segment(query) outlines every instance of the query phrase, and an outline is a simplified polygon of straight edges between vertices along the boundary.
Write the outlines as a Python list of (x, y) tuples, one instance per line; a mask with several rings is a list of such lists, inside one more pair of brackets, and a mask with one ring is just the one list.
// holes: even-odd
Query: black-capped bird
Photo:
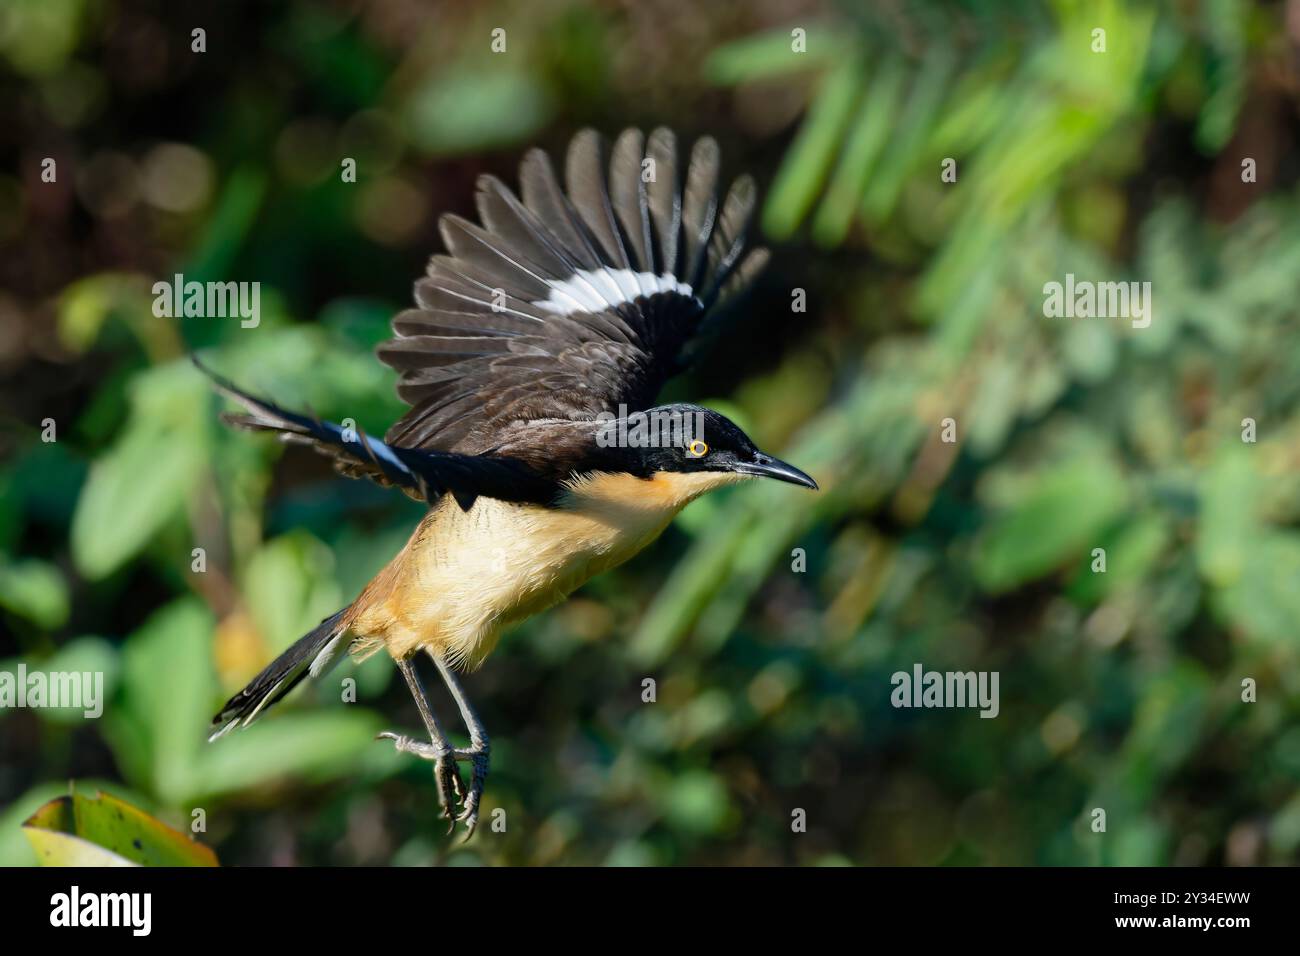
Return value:
[[(430, 507), (405, 546), (351, 603), (290, 647), (225, 704), (214, 720), (214, 738), (250, 722), (308, 676), (317, 677), (349, 651), (359, 659), (382, 648), (394, 658), (415, 699), (429, 740), (384, 732), (399, 750), (433, 761), (443, 815), (474, 830), (489, 764), (489, 740), (455, 673), (479, 667), (506, 628), (557, 603), (592, 577), (627, 560), (651, 543), (683, 507), (708, 490), (759, 476), (816, 489), (811, 476), (757, 449), (741, 429), (719, 413), (687, 404), (650, 407), (662, 384), (681, 367), (686, 346), (721, 301), (748, 284), (767, 259), (766, 249), (745, 253), (745, 234), (755, 206), (754, 181), (743, 176), (718, 200), (719, 149), (710, 137), (695, 142), (682, 176), (673, 133), (659, 128), (647, 138), (636, 129), (622, 132), (608, 155), (594, 131), (579, 132), (568, 149), (563, 191), (544, 152), (533, 150), (521, 161), (519, 198), (494, 176), (481, 176), (476, 195), (482, 226), (448, 214), (439, 223), (449, 255), (435, 255), (414, 290), (418, 307), (399, 314), (377, 356), (399, 373), (398, 394), (412, 409), (379, 440), (263, 402), (213, 375), (217, 388), (248, 410), (226, 421), (306, 444), (331, 457), (342, 473), (397, 487)], [(431, 658), (461, 712), (471, 745), (453, 748), (434, 713), (412, 663), (421, 649)], [(465, 788), (457, 762), (469, 762), (473, 777)]]

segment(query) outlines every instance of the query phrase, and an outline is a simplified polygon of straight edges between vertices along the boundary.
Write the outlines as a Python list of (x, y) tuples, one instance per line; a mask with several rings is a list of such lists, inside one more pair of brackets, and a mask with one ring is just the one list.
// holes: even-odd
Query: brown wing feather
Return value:
[[(622, 133), (607, 163), (599, 135), (588, 129), (574, 137), (566, 159), (567, 196), (561, 189), (549, 160), (538, 150), (528, 152), (521, 165), (522, 202), (503, 182), (486, 176), (479, 180), (478, 205), (482, 226), (448, 215), (440, 223), (449, 254), (434, 257), (416, 288), (416, 307), (393, 319), (395, 337), (379, 346), (378, 357), (399, 372), (398, 393), (413, 408), (389, 430), (384, 440), (395, 446), (479, 454), (493, 449), (516, 424), (545, 419), (586, 419), (605, 411), (646, 408), (676, 369), (684, 349), (720, 294), (729, 295), (751, 280), (765, 256), (756, 249), (739, 267), (755, 199), (752, 180), (740, 179), (720, 207), (717, 194), (719, 155), (716, 143), (707, 137), (696, 144), (685, 170), (685, 196), (680, 190), (675, 137), (663, 128), (646, 137), (634, 129)], [(654, 159), (655, 177), (645, 182), (643, 160)]]

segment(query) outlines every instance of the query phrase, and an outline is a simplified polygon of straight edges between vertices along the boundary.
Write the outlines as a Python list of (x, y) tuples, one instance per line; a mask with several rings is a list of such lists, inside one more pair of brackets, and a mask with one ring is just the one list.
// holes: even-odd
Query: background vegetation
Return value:
[[(1295, 862), (1300, 844), (1300, 190), (1300, 5), (1292, 2), (1058, 3), (638, 2), (122, 2), (9, 0), (0, 7), (0, 622), (0, 668), (102, 669), (112, 696), (101, 721), (36, 710), (0, 712), (0, 863), (34, 861), (18, 823), (74, 779), (137, 803), (184, 830), (198, 807), (223, 864), (556, 863), (1191, 864)], [(509, 827), (458, 847), (441, 836), (429, 767), (372, 740), (376, 730), (419, 726), (405, 690), (382, 659), (359, 668), (360, 703), (341, 704), (337, 673), (246, 732), (207, 746), (205, 724), (219, 702), (316, 621), (346, 603), (403, 542), (420, 510), (400, 496), (336, 477), (314, 456), (220, 428), (217, 402), (184, 358), (195, 349), (251, 390), (380, 432), (400, 411), (389, 372), (370, 355), (433, 250), (440, 211), (471, 212), (474, 177), (489, 170), (509, 180), (526, 145), (558, 150), (584, 124), (612, 133), (630, 124), (718, 136), (729, 171), (753, 170), (765, 190), (761, 229), (777, 254), (756, 291), (672, 394), (720, 407), (823, 482), (821, 495), (755, 485), (694, 504), (654, 549), (513, 634), (468, 686), (494, 736), (486, 809), (505, 808)], [(930, 669), (1000, 671), (1001, 715), (892, 709), (890, 675), (920, 662)], [(1153, 282), (1154, 324), (1044, 318), (1042, 285), (1065, 276)], [(262, 323), (153, 317), (149, 286), (173, 275), (262, 282)], [(358, 182), (339, 181), (343, 156), (358, 160)], [(1091, 548), (1107, 548), (1107, 573), (1090, 572)], [(1091, 808), (1107, 809), (1107, 833), (1090, 831)], [(939, 441), (943, 418), (957, 420), (957, 444)], [(658, 702), (641, 703), (643, 678), (658, 680)], [(793, 809), (807, 810), (808, 833), (791, 834)], [(57, 159), (57, 183), (40, 182), (44, 157)], [(943, 158), (957, 159), (957, 183), (940, 181)], [(207, 29), (207, 52), (190, 52), (193, 28)], [(1242, 679), (1258, 682), (1258, 703), (1241, 702)], [(507, 29), (506, 53), (489, 50), (494, 27)], [(791, 52), (793, 28), (807, 30), (807, 53)], [(1245, 417), (1258, 422), (1258, 443), (1242, 443)], [(207, 572), (192, 572), (192, 548), (206, 549)], [(792, 289), (806, 289), (807, 312), (792, 312)]]

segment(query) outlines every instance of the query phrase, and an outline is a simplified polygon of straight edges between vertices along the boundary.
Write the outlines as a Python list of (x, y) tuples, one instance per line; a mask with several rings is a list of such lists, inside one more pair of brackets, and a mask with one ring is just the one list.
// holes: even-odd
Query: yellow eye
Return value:
[(706, 443), (699, 439), (691, 440), (691, 442), (687, 449), (687, 456), (695, 458), (703, 458), (708, 452), (708, 447)]

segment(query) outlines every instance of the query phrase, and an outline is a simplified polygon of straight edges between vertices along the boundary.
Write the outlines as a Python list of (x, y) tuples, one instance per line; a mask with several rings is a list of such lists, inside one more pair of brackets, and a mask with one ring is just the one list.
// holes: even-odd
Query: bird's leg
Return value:
[(472, 776), (469, 791), (458, 819), (465, 822), (467, 829), (466, 840), (473, 834), (477, 822), (480, 802), (484, 791), (486, 778), (489, 770), (490, 752), (489, 739), (481, 721), (460, 684), (452, 667), (429, 649), (430, 655), (457, 705), (470, 737), (470, 748), (454, 750), (456, 759), (468, 761), (472, 764)]
[(464, 787), (457, 765), (458, 756), (439, 726), (413, 664), (408, 658), (396, 662), (408, 685), (430, 737), (429, 744), (387, 731), (378, 735), (380, 739), (386, 738), (394, 741), (397, 749), (435, 762), (435, 777), (437, 781), (442, 815), (450, 821), (449, 834), (458, 820), (452, 809), (459, 803), (466, 802)]

